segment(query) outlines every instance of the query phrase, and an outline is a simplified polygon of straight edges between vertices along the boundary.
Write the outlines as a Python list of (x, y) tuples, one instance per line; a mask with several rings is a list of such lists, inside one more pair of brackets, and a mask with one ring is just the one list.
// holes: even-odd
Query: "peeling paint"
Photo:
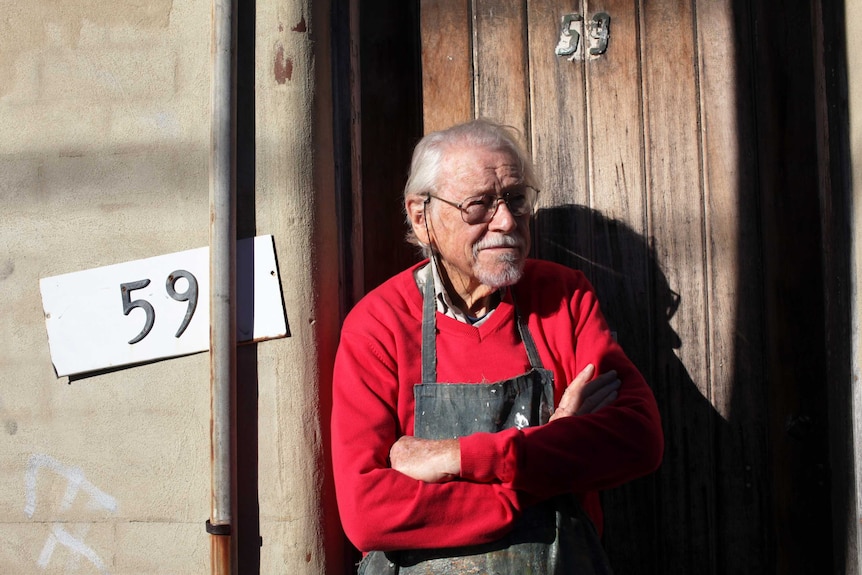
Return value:
[(304, 16), (302, 16), (300, 22), (295, 25), (292, 29), (293, 32), (296, 32), (303, 33), (307, 31), (306, 20), (305, 22)]
[(273, 67), (275, 79), (278, 84), (284, 84), (291, 79), (293, 70), (293, 63), (291, 59), (285, 57), (283, 46), (279, 43), (276, 48), (276, 54)]

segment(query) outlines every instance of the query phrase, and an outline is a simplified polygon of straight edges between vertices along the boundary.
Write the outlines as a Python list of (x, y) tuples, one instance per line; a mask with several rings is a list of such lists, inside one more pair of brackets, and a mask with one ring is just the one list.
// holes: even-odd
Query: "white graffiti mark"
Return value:
[(90, 495), (89, 507), (93, 509), (105, 509), (112, 512), (116, 512), (117, 504), (115, 499), (102, 491), (85, 479), (83, 471), (78, 468), (65, 466), (50, 456), (41, 454), (35, 454), (30, 457), (25, 475), (25, 483), (26, 495), (25, 512), (28, 517), (32, 517), (36, 509), (36, 487), (39, 469), (45, 468), (68, 479), (67, 489), (60, 507), (61, 512), (68, 510), (81, 488)]
[[(61, 512), (68, 511), (79, 494), (82, 490), (89, 495), (88, 508), (95, 510), (107, 510), (114, 513), (118, 507), (115, 499), (98, 488), (86, 479), (81, 469), (64, 465), (52, 457), (42, 454), (35, 454), (30, 457), (25, 474), (25, 513), (32, 518), (36, 510), (37, 502), (37, 481), (40, 470), (45, 469), (63, 477), (67, 480), (66, 489), (59, 508)], [(88, 530), (87, 525), (79, 525), (76, 534), (72, 534), (60, 523), (54, 523), (38, 559), (39, 566), (44, 570), (48, 565), (58, 543), (73, 552), (76, 564), (82, 557), (96, 567), (102, 575), (109, 575), (106, 566), (97, 553), (82, 541)]]
[(69, 549), (78, 556), (82, 556), (92, 563), (103, 575), (109, 575), (107, 569), (104, 563), (98, 555), (79, 538), (72, 535), (60, 524), (54, 524), (52, 527), (52, 532), (47, 539), (40, 555), (38, 564), (43, 570), (47, 567), (57, 543), (59, 543)]

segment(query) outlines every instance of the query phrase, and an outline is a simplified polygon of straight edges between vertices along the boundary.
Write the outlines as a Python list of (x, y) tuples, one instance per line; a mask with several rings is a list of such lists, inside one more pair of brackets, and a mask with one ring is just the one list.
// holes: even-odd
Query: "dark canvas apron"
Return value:
[[(451, 548), (371, 552), (360, 562), (359, 575), (578, 575), (611, 574), (610, 568), (594, 527), (573, 496), (562, 495), (525, 509), (510, 533), (501, 539), (488, 544)], [(455, 438), (478, 432), (494, 432), (514, 427), (520, 428), (547, 423), (553, 406), (553, 373), (543, 367), (530, 332), (520, 314), (515, 310), (517, 325), (532, 367), (530, 371), (513, 378), (490, 384), (462, 383), (437, 384), (436, 379), (436, 310), (433, 282), (429, 277), (424, 292), (422, 357), (423, 384), (414, 385), (415, 407), (414, 436), (429, 439)]]

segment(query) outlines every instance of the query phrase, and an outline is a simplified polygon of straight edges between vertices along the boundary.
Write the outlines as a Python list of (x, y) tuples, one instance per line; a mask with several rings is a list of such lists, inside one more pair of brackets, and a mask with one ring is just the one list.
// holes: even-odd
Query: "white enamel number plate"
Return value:
[[(58, 376), (73, 375), (205, 351), (209, 349), (209, 247), (191, 250), (41, 279), (40, 284), (52, 361)], [(286, 336), (286, 323), (272, 235), (240, 240), (237, 245), (237, 341), (258, 341)]]

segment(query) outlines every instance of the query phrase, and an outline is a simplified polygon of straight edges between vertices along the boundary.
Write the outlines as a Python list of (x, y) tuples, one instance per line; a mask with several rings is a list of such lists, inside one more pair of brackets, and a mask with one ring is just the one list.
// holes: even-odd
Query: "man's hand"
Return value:
[(457, 439), (434, 440), (422, 439), (411, 436), (401, 436), (390, 449), (390, 459), (391, 467), (412, 478), (430, 483), (441, 483), (457, 478), (460, 473), (460, 447)]
[(567, 388), (562, 397), (559, 405), (550, 418), (550, 421), (563, 417), (593, 413), (613, 402), (617, 397), (617, 391), (621, 384), (615, 371), (610, 371), (600, 375), (591, 381), (595, 369), (594, 365), (589, 364), (576, 377)]

